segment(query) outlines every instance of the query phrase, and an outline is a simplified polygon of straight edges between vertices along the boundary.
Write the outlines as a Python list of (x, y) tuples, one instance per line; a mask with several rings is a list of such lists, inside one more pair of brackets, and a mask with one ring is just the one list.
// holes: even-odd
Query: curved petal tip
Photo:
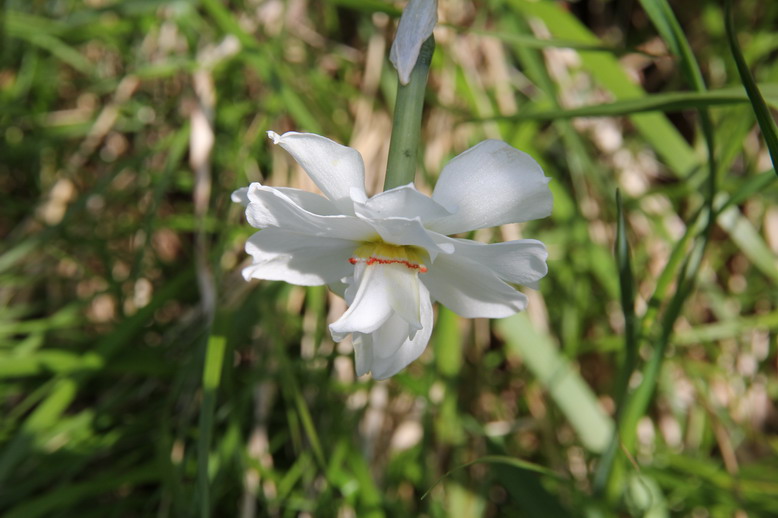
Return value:
[(274, 144), (278, 144), (280, 141), (282, 137), (275, 132), (271, 130), (267, 132), (267, 136), (272, 140)]

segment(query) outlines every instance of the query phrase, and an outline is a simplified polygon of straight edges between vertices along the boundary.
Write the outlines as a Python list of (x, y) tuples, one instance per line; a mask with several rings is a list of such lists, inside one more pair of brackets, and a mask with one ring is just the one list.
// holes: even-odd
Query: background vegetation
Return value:
[(356, 148), (365, 156), (372, 193), (382, 184), (397, 76), (386, 58), (401, 4), (372, 0), (124, 0), (5, 0), (0, 28), (0, 514), (8, 518), (178, 516), (302, 517), (643, 516), (778, 516), (778, 354), (778, 191), (768, 149), (772, 117), (742, 89), (749, 68), (769, 107), (778, 103), (778, 2), (739, 0), (734, 13), (734, 31), (748, 67), (737, 67), (721, 3), (648, 1), (442, 0), (425, 115), (418, 186), (428, 192), (444, 162), (485, 137), (500, 138), (538, 158), (551, 178), (556, 207), (550, 219), (475, 234), (481, 240), (534, 237), (549, 245), (549, 275), (530, 296), (530, 311), (502, 321), (464, 320), (439, 307), (432, 344), (422, 358), (387, 383), (355, 378), (350, 344), (333, 344), (325, 327), (345, 306), (324, 289), (242, 280), (243, 244), (252, 231), (228, 194), (252, 181), (314, 189), (309, 180), (265, 136), (265, 130), (317, 132)]

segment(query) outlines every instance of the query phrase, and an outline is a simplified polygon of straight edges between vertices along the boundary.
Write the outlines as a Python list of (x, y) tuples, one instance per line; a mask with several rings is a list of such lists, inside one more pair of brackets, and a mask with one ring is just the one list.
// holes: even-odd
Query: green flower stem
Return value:
[(425, 91), (431, 60), (435, 46), (434, 37), (430, 36), (422, 45), (417, 62), (412, 71), (408, 85), (398, 84), (387, 169), (384, 185), (385, 190), (410, 183), (414, 181), (420, 137), (421, 122)]

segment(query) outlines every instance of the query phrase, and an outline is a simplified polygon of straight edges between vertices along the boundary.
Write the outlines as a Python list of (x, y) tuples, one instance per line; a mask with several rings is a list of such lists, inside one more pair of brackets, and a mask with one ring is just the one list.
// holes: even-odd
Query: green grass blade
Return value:
[[(673, 53), (679, 57), (681, 67), (687, 80), (697, 92), (706, 92), (707, 88), (698, 63), (693, 53), (683, 30), (667, 0), (641, 0), (641, 3), (662, 37)], [(717, 172), (716, 157), (715, 134), (710, 116), (705, 107), (699, 107), (698, 111), (707, 149), (708, 167), (707, 189), (705, 203), (708, 214), (708, 226), (706, 234), (710, 231), (710, 227), (713, 223), (713, 201), (717, 187)]]
[(778, 310), (773, 312), (747, 317), (742, 317), (735, 319), (698, 326), (688, 330), (677, 333), (673, 343), (680, 345), (692, 345), (707, 342), (713, 342), (719, 340), (736, 338), (743, 335), (758, 329), (764, 329), (774, 332), (778, 329)]
[[(638, 113), (651, 112), (670, 112), (698, 108), (748, 103), (749, 99), (746, 92), (739, 88), (728, 88), (719, 90), (700, 92), (674, 92), (649, 95), (644, 97), (575, 108), (535, 111), (529, 110), (515, 115), (468, 119), (472, 121), (505, 120), (517, 121), (534, 120), (546, 120), (567, 119), (579, 117), (628, 116)], [(778, 94), (778, 85), (769, 85), (771, 93)], [(770, 100), (778, 107), (778, 95)]]
[(381, 12), (385, 13), (393, 17), (400, 17), (402, 10), (389, 3), (379, 0), (329, 0), (329, 3), (351, 9), (361, 11), (368, 13)]
[(498, 455), (487, 455), (458, 466), (448, 471), (434, 482), (421, 497), (422, 500), (426, 498), (430, 492), (441, 482), (452, 474), (475, 464), (500, 464), (543, 475), (557, 480), (566, 481), (567, 478), (546, 467), (527, 461), (513, 457)]
[[(582, 43), (577, 41), (557, 38), (540, 38), (525, 34), (518, 34), (512, 32), (473, 28), (467, 28), (465, 33), (474, 34), (496, 38), (507, 43), (516, 44), (526, 48), (536, 49), (557, 48), (567, 48), (582, 51), (599, 52), (610, 53), (616, 55), (633, 54), (631, 53), (650, 55), (638, 49), (623, 48), (611, 47), (606, 45)], [(445, 24), (441, 24), (449, 27), (455, 30), (465, 32), (461, 27)]]
[(697, 241), (683, 263), (677, 277), (677, 288), (671, 299), (661, 321), (659, 335), (654, 341), (654, 347), (648, 362), (642, 372), (643, 376), (640, 384), (633, 393), (626, 408), (621, 430), (622, 434), (622, 440), (627, 451), (632, 451), (635, 445), (637, 424), (640, 418), (644, 415), (653, 396), (670, 339), (673, 332), (674, 324), (681, 313), (685, 302), (692, 290), (708, 239), (704, 238)]
[(673, 53), (680, 58), (680, 62), (687, 79), (696, 91), (704, 91), (706, 87), (701, 71), (689, 44), (684, 31), (674, 14), (667, 0), (641, 0), (641, 4), (652, 21), (663, 39)]
[(438, 370), (443, 377), (450, 378), (454, 378), (459, 374), (462, 362), (462, 348), (459, 323), (460, 323), (459, 317), (452, 311), (444, 307), (440, 307), (434, 333), (433, 343), (435, 354), (435, 360)]
[(210, 487), (209, 464), (210, 446), (213, 430), (217, 391), (220, 383), (222, 368), (226, 346), (226, 337), (213, 335), (207, 341), (204, 359), (202, 382), (203, 392), (199, 424), (198, 453), (198, 491), (199, 515), (203, 518), (210, 516)]
[[(713, 224), (715, 220), (713, 203), (716, 190), (716, 175), (717, 171), (713, 124), (705, 107), (698, 107), (700, 120), (707, 148), (708, 170), (704, 207), (700, 212), (698, 221), (701, 225), (701, 231), (695, 235), (691, 255), (687, 257), (676, 278), (677, 288), (662, 318), (659, 335), (655, 341), (651, 357), (643, 370), (641, 383), (630, 396), (619, 424), (620, 439), (627, 452), (632, 452), (635, 444), (637, 422), (645, 413), (654, 394), (674, 324), (679, 317), (685, 302), (695, 285), (698, 271), (710, 237)], [(641, 3), (661, 35), (673, 53), (679, 57), (682, 70), (688, 82), (700, 93), (706, 92), (706, 86), (699, 67), (681, 27), (666, 0), (642, 0)], [(598, 474), (597, 483), (600, 488), (606, 486), (612, 500), (623, 490), (623, 459), (608, 476), (601, 470)], [(617, 453), (613, 444), (609, 452), (608, 460), (615, 459), (610, 455)]]
[(778, 174), (778, 131), (775, 123), (756, 82), (752, 76), (739, 45), (734, 24), (734, 16), (732, 10), (731, 0), (725, 0), (725, 25), (728, 42), (742, 82), (748, 94), (750, 101), (770, 154), (774, 172)]
[(549, 337), (536, 331), (524, 312), (495, 322), (497, 331), (503, 336), (509, 349), (519, 355), (550, 395), (566, 417), (586, 448), (595, 453), (601, 453), (608, 445), (614, 428), (613, 423), (602, 408), (593, 392), (580, 375), (560, 353)]
[(749, 178), (741, 184), (739, 188), (729, 197), (725, 203), (716, 209), (719, 214), (725, 211), (730, 207), (738, 205), (742, 203), (755, 194), (760, 192), (768, 186), (776, 179), (773, 170), (768, 170)]
[(98, 501), (101, 495), (114, 491), (120, 491), (122, 487), (152, 483), (160, 479), (157, 465), (147, 464), (131, 471), (117, 470), (113, 472), (94, 474), (86, 482), (66, 483), (36, 498), (26, 501), (4, 513), (4, 518), (33, 518), (63, 515), (60, 511), (80, 501), (91, 499), (93, 503)]
[(254, 50), (259, 50), (261, 47), (254, 37), (245, 31), (225, 5), (217, 0), (201, 0), (201, 4), (208, 14), (224, 32), (231, 34), (237, 38), (243, 47)]
[(754, 226), (743, 216), (736, 206), (731, 206), (719, 214), (716, 221), (729, 235), (733, 242), (737, 244), (744, 255), (750, 260), (753, 265), (774, 283), (778, 283), (778, 261), (776, 257)]
[[(620, 294), (621, 307), (624, 318), (624, 358), (618, 376), (615, 392), (615, 397), (617, 404), (617, 415), (621, 418), (621, 410), (628, 397), (629, 381), (637, 365), (638, 355), (637, 329), (634, 305), (635, 297), (634, 278), (632, 269), (629, 245), (626, 234), (626, 225), (622, 200), (620, 193), (617, 189), (616, 197), (617, 213), (617, 224), (615, 254), (617, 267), (619, 272)], [(615, 430), (610, 443), (601, 458), (594, 477), (594, 487), (595, 493), (600, 494), (606, 489), (620, 445), (620, 434)]]
[(634, 305), (635, 301), (635, 293), (634, 278), (632, 269), (629, 244), (627, 238), (623, 204), (620, 192), (617, 191), (616, 199), (617, 209), (617, 229), (615, 253), (619, 275), (621, 308), (624, 318), (624, 351), (625, 355), (616, 392), (616, 400), (620, 405), (625, 399), (627, 393), (629, 380), (637, 364), (637, 352), (638, 346), (637, 342), (636, 321)]
[[(664, 160), (676, 175), (683, 177), (699, 166), (700, 160), (675, 127), (661, 114), (646, 113), (633, 115), (629, 118), (643, 136)], [(538, 2), (523, 0), (510, 0), (510, 5), (526, 15), (539, 18), (549, 29), (553, 35), (587, 44), (600, 45), (601, 41), (572, 14), (561, 5), (555, 2)], [(645, 97), (645, 92), (629, 78), (618, 59), (614, 56), (600, 52), (581, 51), (579, 54), (583, 65), (590, 74), (618, 100)]]
[(67, 44), (53, 34), (56, 30), (56, 25), (44, 20), (39, 24), (35, 23), (38, 18), (9, 11), (4, 18), (6, 35), (17, 38), (45, 50), (63, 62), (71, 66), (75, 69), (87, 75), (91, 75), (94, 71), (94, 66), (82, 53)]

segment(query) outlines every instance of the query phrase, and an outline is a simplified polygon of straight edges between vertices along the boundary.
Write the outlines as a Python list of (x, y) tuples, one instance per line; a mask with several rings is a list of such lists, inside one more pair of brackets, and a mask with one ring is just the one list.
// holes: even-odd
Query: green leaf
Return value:
[(437, 320), (434, 331), (435, 335), (433, 341), (435, 356), (435, 361), (439, 372), (446, 377), (454, 377), (458, 375), (461, 367), (462, 359), (462, 348), (459, 323), (460, 323), (459, 317), (452, 311), (444, 307), (440, 307)]
[[(644, 113), (631, 115), (630, 119), (643, 136), (666, 162), (671, 170), (678, 176), (683, 177), (699, 166), (699, 158), (671, 123), (662, 114)], [(526, 15), (540, 18), (554, 36), (561, 36), (567, 39), (586, 44), (601, 45), (601, 41), (571, 13), (561, 3), (545, 1), (509, 0), (509, 4)], [(616, 99), (623, 100), (644, 97), (645, 93), (642, 88), (634, 83), (616, 57), (602, 52), (579, 51), (579, 55), (585, 70), (591, 74), (597, 82), (610, 91)]]
[(148, 484), (158, 481), (160, 477), (158, 465), (150, 463), (128, 471), (124, 469), (117, 469), (112, 472), (102, 473), (92, 473), (89, 479), (83, 482), (66, 483), (32, 499), (25, 501), (4, 513), (4, 518), (34, 518), (61, 515), (61, 510), (80, 502), (86, 501), (99, 502), (102, 495), (136, 485)]
[(778, 283), (778, 260), (757, 230), (741, 213), (737, 207), (731, 206), (719, 214), (716, 221), (729, 235), (732, 240), (736, 243), (743, 253), (757, 269), (774, 282)]
[(732, 10), (731, 0), (725, 0), (725, 24), (728, 42), (740, 76), (749, 98), (755, 115), (768, 148), (775, 173), (778, 174), (778, 129), (756, 82), (753, 78), (738, 43), (734, 22), (734, 16)]
[(641, 0), (641, 4), (657, 29), (662, 38), (668, 46), (673, 54), (679, 57), (681, 65), (687, 79), (693, 88), (698, 91), (706, 91), (706, 86), (701, 71), (689, 44), (684, 31), (674, 14), (667, 0)]
[(500, 455), (488, 455), (458, 466), (448, 471), (432, 484), (421, 497), (422, 500), (442, 481), (453, 473), (476, 464), (498, 464), (510, 466), (525, 471), (536, 473), (559, 480), (568, 480), (563, 476), (543, 466), (512, 457)]
[(210, 517), (210, 501), (209, 490), (210, 486), (209, 473), (209, 462), (210, 446), (213, 430), (216, 401), (216, 395), (220, 382), (223, 362), (226, 346), (225, 336), (211, 335), (206, 345), (202, 377), (203, 393), (199, 425), (198, 452), (198, 493), (200, 512), (202, 518)]
[(609, 53), (617, 55), (621, 55), (634, 53), (654, 56), (638, 49), (628, 48), (618, 48), (600, 44), (596, 44), (582, 43), (578, 41), (555, 38), (541, 38), (530, 35), (510, 32), (489, 30), (489, 29), (468, 28), (464, 29), (462, 27), (445, 24), (440, 25), (448, 26), (455, 30), (463, 32), (496, 38), (507, 43), (517, 44), (523, 47), (535, 49), (556, 48), (567, 48), (581, 51), (600, 52)]
[[(575, 108), (534, 111), (530, 110), (514, 115), (469, 119), (473, 121), (502, 120), (520, 121), (527, 120), (546, 120), (567, 119), (579, 117), (616, 116), (630, 116), (636, 113), (651, 112), (655, 111), (668, 112), (745, 103), (749, 100), (746, 92), (738, 87), (733, 87), (714, 91), (696, 92), (677, 92), (657, 94), (636, 98)], [(770, 102), (778, 107), (778, 84), (770, 84), (765, 86), (771, 93)]]
[(63, 62), (86, 75), (92, 75), (94, 71), (94, 65), (83, 54), (54, 35), (57, 25), (40, 18), (9, 11), (5, 17), (5, 29), (9, 36), (23, 40), (30, 44), (46, 50)]
[(616, 197), (617, 209), (617, 229), (615, 253), (617, 266), (619, 272), (620, 294), (620, 301), (625, 323), (624, 335), (624, 350), (625, 356), (620, 373), (616, 396), (617, 401), (623, 402), (628, 389), (628, 382), (637, 363), (637, 353), (638, 345), (637, 341), (636, 320), (634, 305), (635, 301), (635, 291), (629, 244), (627, 239), (624, 212), (621, 196), (618, 190)]
[(519, 355), (550, 395), (566, 417), (586, 448), (595, 453), (602, 453), (607, 446), (614, 430), (613, 422), (601, 407), (594, 393), (566, 358), (562, 356), (548, 335), (537, 332), (524, 312), (495, 322), (496, 329), (505, 340), (509, 350)]

